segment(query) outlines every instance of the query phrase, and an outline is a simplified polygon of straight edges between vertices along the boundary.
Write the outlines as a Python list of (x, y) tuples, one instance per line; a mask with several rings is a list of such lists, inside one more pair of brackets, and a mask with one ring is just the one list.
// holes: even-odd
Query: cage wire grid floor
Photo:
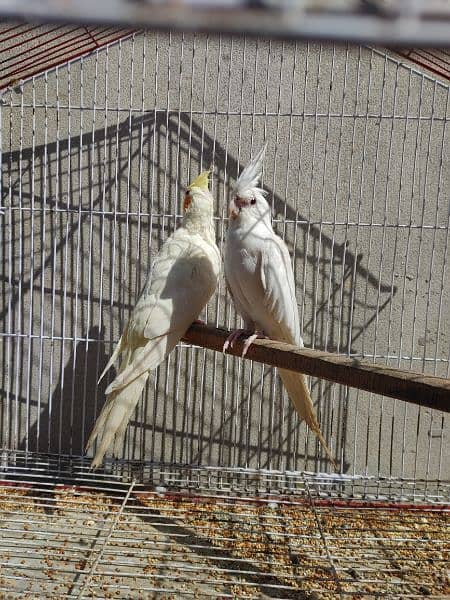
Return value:
[(450, 581), (448, 576), (449, 536), (448, 504), (412, 504), (406, 501), (421, 498), (418, 481), (381, 481), (370, 477), (344, 481), (339, 490), (337, 476), (301, 473), (277, 474), (188, 467), (150, 466), (153, 485), (143, 485), (130, 475), (90, 472), (86, 463), (22, 456), (16, 456), (15, 466), (4, 467), (0, 487), (1, 566), (0, 571), (0, 598), (203, 598), (362, 598), (385, 597), (392, 598), (449, 597)]

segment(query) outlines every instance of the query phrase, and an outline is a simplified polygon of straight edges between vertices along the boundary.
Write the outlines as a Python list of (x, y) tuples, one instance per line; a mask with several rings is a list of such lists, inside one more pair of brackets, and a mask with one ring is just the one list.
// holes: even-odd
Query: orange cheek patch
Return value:
[(192, 197), (190, 195), (186, 195), (184, 200), (183, 207), (185, 211), (187, 210), (190, 205), (192, 201)]

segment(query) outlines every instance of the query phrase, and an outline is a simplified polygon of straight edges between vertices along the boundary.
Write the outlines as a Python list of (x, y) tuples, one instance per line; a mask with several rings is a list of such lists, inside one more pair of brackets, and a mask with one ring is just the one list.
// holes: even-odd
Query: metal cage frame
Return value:
[[(305, 342), (311, 347), (448, 377), (450, 349), (448, 303), (449, 180), (446, 167), (450, 113), (449, 86), (375, 49), (147, 31), (51, 70), (1, 94), (2, 242), (4, 307), (2, 341), (2, 478), (4, 542), (10, 549), (2, 562), (1, 593), (77, 597), (148, 593), (185, 596), (308, 598), (382, 594), (414, 598), (429, 592), (447, 594), (448, 582), (442, 574), (448, 537), (446, 515), (450, 486), (444, 446), (450, 423), (446, 414), (312, 379), (313, 394), (325, 436), (340, 458), (341, 473), (333, 473), (311, 434), (299, 425), (272, 369), (182, 343), (157, 371), (130, 424), (121, 460), (107, 460), (102, 473), (91, 473), (82, 448), (103, 400), (104, 387), (95, 384), (143, 281), (152, 254), (180, 219), (178, 196), (189, 177), (213, 161), (218, 241), (222, 244), (226, 225), (227, 186), (263, 138), (270, 141), (264, 175), (277, 229), (293, 252)], [(238, 323), (222, 281), (205, 314), (208, 321), (228, 326)], [(176, 575), (161, 556), (175, 545), (171, 532), (187, 543), (176, 551)], [(288, 563), (282, 568), (272, 554), (292, 542)], [(266, 560), (236, 550), (246, 543), (267, 553)], [(413, 573), (434, 559), (437, 563), (422, 582)], [(344, 522), (368, 543), (364, 557)], [(248, 518), (249, 531), (240, 538), (229, 532)], [(386, 527), (371, 528), (370, 517), (384, 514)], [(43, 547), (64, 548), (56, 562)], [(299, 557), (296, 534), (311, 551)], [(192, 525), (180, 530), (179, 513)], [(314, 524), (310, 532), (302, 531), (299, 521)], [(140, 529), (146, 533), (137, 542), (131, 533)], [(205, 522), (202, 505), (211, 513)], [(34, 585), (30, 573), (41, 574)]]

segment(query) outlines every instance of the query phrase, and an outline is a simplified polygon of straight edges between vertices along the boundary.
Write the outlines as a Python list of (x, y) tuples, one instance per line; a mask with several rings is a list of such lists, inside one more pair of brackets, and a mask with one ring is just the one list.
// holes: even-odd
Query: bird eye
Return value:
[(253, 198), (251, 200), (251, 205), (255, 205), (256, 204), (256, 200), (257, 199)]

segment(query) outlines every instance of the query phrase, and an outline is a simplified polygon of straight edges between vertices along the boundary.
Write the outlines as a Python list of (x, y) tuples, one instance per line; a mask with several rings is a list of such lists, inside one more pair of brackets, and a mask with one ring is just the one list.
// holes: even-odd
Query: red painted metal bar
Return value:
[(25, 23), (10, 28), (5, 30), (3, 30), (2, 34), (0, 36), (0, 43), (3, 43), (10, 40), (11, 39), (17, 38), (18, 34), (23, 35), (32, 31), (36, 29), (36, 28), (37, 27), (32, 25), (27, 28), (19, 33), (17, 31), (13, 34), (5, 38), (4, 39), (3, 34), (17, 29), (26, 26), (26, 24)]
[[(118, 29), (112, 26), (98, 27), (84, 27), (50, 26), (43, 31), (41, 26), (26, 26), (26, 24), (19, 24), (0, 31), (0, 41), (4, 55), (0, 63), (0, 89), (15, 84), (20, 80), (24, 80), (69, 61), (78, 58), (106, 45), (128, 37), (138, 30), (128, 29)], [(4, 42), (15, 40), (15, 43), (5, 47)], [(37, 31), (35, 37), (29, 37), (33, 30)], [(11, 35), (4, 36), (5, 32)]]
[(427, 49), (415, 48), (397, 52), (415, 64), (432, 72), (450, 81), (450, 51), (443, 49)]
[[(123, 39), (137, 32), (139, 29), (118, 29), (113, 26), (75, 26), (71, 28), (62, 25), (50, 26), (42, 30), (43, 25), (30, 25), (26, 23), (18, 23), (0, 30), (0, 36), (1, 52), (6, 53), (0, 62), (0, 66), (8, 64), (0, 73), (0, 88), (4, 88), (21, 80), (29, 78), (49, 69), (85, 55), (107, 44)], [(399, 54), (419, 66), (450, 81), (450, 52), (446, 50), (413, 48), (398, 51)], [(14, 40), (13, 44), (5, 48), (5, 43)], [(32, 36), (34, 30), (36, 35)]]
[[(41, 54), (47, 53), (50, 48), (46, 46), (39, 44), (37, 48), (41, 49), (40, 52), (34, 54), (30, 53), (30, 48), (25, 48), (21, 51), (2, 60), (0, 60), (0, 64), (14, 60), (26, 54), (31, 58), (33, 56), (38, 56)], [(46, 31), (33, 37), (33, 43), (40, 38), (45, 37), (54, 32), (63, 30), (64, 32), (62, 34), (52, 37), (49, 41), (53, 42), (65, 37), (69, 33), (71, 33), (79, 28), (75, 27), (69, 32), (65, 31), (65, 28), (61, 26), (58, 26), (54, 28)], [(15, 48), (24, 48), (24, 41), (20, 41), (15, 44), (4, 48), (2, 48), (2, 54), (8, 52), (9, 52)], [(19, 60), (16, 64), (20, 64)]]

